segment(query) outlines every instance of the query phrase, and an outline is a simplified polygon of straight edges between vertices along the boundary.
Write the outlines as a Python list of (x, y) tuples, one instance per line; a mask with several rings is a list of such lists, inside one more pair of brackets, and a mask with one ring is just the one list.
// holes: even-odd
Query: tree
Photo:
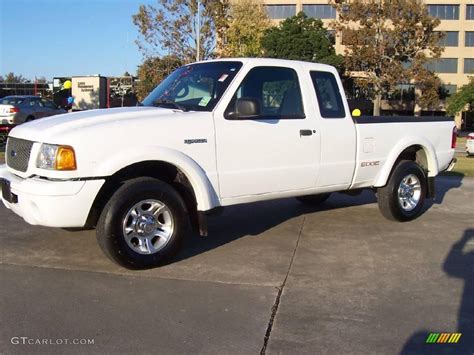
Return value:
[(343, 56), (336, 55), (334, 47), (331, 41), (329, 32), (324, 27), (321, 20), (307, 17), (302, 11), (295, 16), (288, 18), (275, 27), (268, 29), (262, 39), (262, 44), (266, 56), (273, 58), (289, 59), (323, 63), (332, 65), (341, 70), (343, 63)]
[(31, 81), (25, 78), (21, 75), (16, 75), (12, 72), (10, 72), (3, 78), (5, 83), (27, 83)]
[(136, 89), (137, 96), (140, 101), (144, 99), (161, 81), (173, 71), (182, 65), (181, 59), (171, 56), (167, 56), (162, 58), (156, 57), (152, 57), (145, 59), (143, 63), (138, 67), (137, 74), (139, 80)]
[[(199, 42), (199, 59), (206, 59), (212, 56), (217, 43), (217, 38), (225, 29), (229, 6), (229, 0), (159, 0), (157, 5), (141, 5), (137, 14), (132, 16), (133, 22), (139, 29), (142, 39), (135, 41), (144, 56), (154, 56), (164, 51), (186, 63), (195, 61), (197, 57), (197, 48)], [(198, 4), (200, 4), (199, 31), (197, 26)]]
[(430, 58), (438, 58), (444, 49), (438, 44), (444, 34), (434, 30), (440, 23), (439, 19), (430, 17), (425, 4), (420, 0), (331, 0), (330, 3), (337, 9), (339, 17), (332, 25), (342, 36), (345, 47), (345, 61), (346, 69), (353, 72), (362, 72), (361, 76), (357, 78), (357, 85), (370, 88), (373, 93), (374, 105), (374, 114), (379, 115), (382, 94), (393, 92), (398, 84), (414, 83), (417, 91), (421, 91), (420, 104), (424, 106), (435, 105), (438, 101), (437, 91), (440, 84), (439, 79), (425, 67)]
[(470, 110), (474, 110), (474, 75), (469, 78), (469, 83), (461, 87), (459, 91), (448, 98), (447, 103), (447, 115), (454, 116), (465, 109), (468, 105)]
[(270, 27), (271, 24), (266, 11), (261, 0), (236, 0), (230, 6), (230, 18), (223, 38), (218, 39), (224, 42), (222, 49), (218, 54), (219, 56), (230, 57), (258, 57), (262, 56), (263, 52), (261, 41), (266, 29)]

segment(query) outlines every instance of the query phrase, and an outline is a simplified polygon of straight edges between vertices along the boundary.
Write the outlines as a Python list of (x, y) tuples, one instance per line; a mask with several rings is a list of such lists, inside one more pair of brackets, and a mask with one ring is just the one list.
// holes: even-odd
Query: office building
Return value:
[[(474, 0), (425, 0), (430, 14), (441, 19), (441, 24), (436, 28), (447, 33), (443, 43), (445, 50), (440, 59), (429, 66), (439, 77), (443, 81), (444, 92), (453, 93), (460, 87), (468, 83), (468, 75), (474, 75)], [(329, 27), (330, 22), (337, 19), (337, 13), (335, 9), (328, 5), (328, 1), (322, 0), (263, 0), (270, 18), (276, 22), (292, 16), (301, 11), (312, 17), (321, 19)], [(335, 47), (337, 53), (344, 54), (341, 35), (334, 33), (335, 37)], [(396, 105), (385, 102), (382, 108), (386, 111), (398, 111)], [(426, 112), (423, 114), (443, 114), (444, 108), (444, 102), (442, 102), (437, 112)], [(474, 126), (474, 117), (462, 117), (470, 122), (464, 123)], [(457, 121), (461, 122), (461, 117), (457, 117)]]

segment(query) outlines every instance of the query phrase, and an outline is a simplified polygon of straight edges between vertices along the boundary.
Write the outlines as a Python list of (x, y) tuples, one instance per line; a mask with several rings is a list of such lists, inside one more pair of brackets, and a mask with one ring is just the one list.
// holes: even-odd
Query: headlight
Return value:
[(75, 154), (73, 147), (68, 146), (46, 144), (42, 144), (37, 158), (37, 167), (42, 169), (66, 171), (71, 170), (77, 170)]

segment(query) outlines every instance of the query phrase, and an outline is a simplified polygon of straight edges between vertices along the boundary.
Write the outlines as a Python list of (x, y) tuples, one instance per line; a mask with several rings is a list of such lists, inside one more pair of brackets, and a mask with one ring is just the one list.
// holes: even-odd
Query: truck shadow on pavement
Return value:
[[(447, 273), (450, 277), (459, 278), (464, 280), (464, 289), (458, 313), (458, 319), (457, 330), (452, 333), (462, 333), (458, 343), (454, 344), (442, 343), (426, 344), (428, 337), (431, 333), (444, 333), (451, 332), (447, 329), (427, 330), (420, 330), (413, 334), (405, 344), (400, 354), (445, 354), (449, 353), (464, 354), (474, 354), (474, 249), (472, 245), (474, 241), (474, 229), (466, 229), (461, 239), (452, 246), (443, 264), (443, 271)], [(470, 251), (464, 251), (470, 247)]]
[(454, 189), (458, 188), (462, 186), (462, 181), (465, 175), (451, 175), (449, 176), (444, 176), (436, 178), (436, 183), (437, 185), (435, 198), (431, 202), (435, 204), (439, 204), (443, 203), (445, 196), (450, 189)]
[(335, 193), (323, 204), (316, 206), (309, 206), (301, 203), (293, 198), (266, 201), (226, 207), (223, 214), (219, 216), (211, 216), (208, 218), (209, 228), (209, 237), (199, 237), (194, 235), (186, 241), (183, 250), (174, 258), (170, 262), (172, 263), (193, 257), (226, 244), (232, 242), (245, 236), (258, 236), (264, 232), (273, 228), (289, 220), (311, 213), (320, 212), (375, 203), (376, 199), (375, 194), (371, 191), (365, 191), (356, 197)]
[[(223, 216), (209, 217), (209, 237), (199, 238), (200, 237), (188, 238), (182, 252), (173, 259), (171, 263), (183, 260), (216, 248), (248, 235), (256, 236), (291, 219), (307, 214), (377, 203), (376, 194), (370, 190), (364, 190), (361, 194), (354, 196), (338, 193), (333, 193), (328, 201), (318, 206), (312, 206), (304, 205), (293, 198), (269, 201), (257, 202), (249, 204), (226, 207)], [(449, 190), (459, 188), (462, 184), (462, 177), (450, 177), (448, 178), (437, 179), (436, 198), (425, 203), (425, 212), (434, 204), (440, 204)]]

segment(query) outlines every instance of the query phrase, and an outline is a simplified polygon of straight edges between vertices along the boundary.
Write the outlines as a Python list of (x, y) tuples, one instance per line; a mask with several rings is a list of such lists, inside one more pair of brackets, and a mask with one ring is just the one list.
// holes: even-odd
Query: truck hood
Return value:
[(132, 107), (105, 109), (100, 109), (62, 114), (29, 122), (16, 127), (10, 132), (10, 136), (23, 139), (40, 142), (50, 142), (54, 141), (54, 137), (59, 137), (80, 129), (107, 124), (116, 124), (117, 122), (130, 120), (135, 123), (152, 118), (155, 120), (161, 118), (167, 118), (182, 112), (164, 108), (139, 106), (140, 107)]

